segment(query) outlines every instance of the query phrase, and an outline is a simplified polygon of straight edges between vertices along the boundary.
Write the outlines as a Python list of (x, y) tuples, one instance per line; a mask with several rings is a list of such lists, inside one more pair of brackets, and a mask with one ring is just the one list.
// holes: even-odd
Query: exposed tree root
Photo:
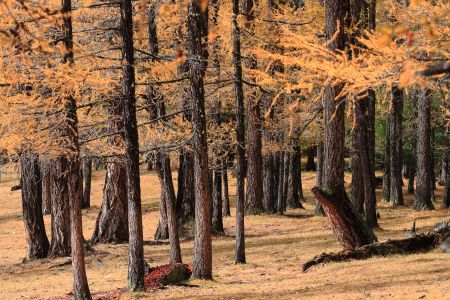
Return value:
[(385, 242), (366, 245), (350, 250), (343, 250), (337, 253), (323, 253), (315, 257), (302, 265), (302, 271), (304, 272), (317, 265), (332, 262), (340, 262), (352, 260), (360, 260), (367, 259), (374, 256), (385, 256), (399, 254), (407, 254), (430, 251), (434, 248), (439, 246), (443, 240), (450, 236), (450, 231), (446, 222), (440, 222), (438, 226), (435, 227), (435, 231), (431, 231), (425, 234), (421, 234), (410, 238), (399, 240), (389, 240)]

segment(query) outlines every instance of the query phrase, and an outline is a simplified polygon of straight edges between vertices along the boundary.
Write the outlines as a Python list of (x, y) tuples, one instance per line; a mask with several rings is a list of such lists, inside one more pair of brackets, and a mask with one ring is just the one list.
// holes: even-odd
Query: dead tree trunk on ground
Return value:
[(429, 251), (439, 246), (441, 242), (447, 238), (450, 234), (448, 227), (446, 227), (436, 232), (436, 231), (401, 240), (389, 240), (385, 242), (365, 245), (351, 250), (344, 250), (337, 253), (324, 253), (317, 256), (302, 265), (302, 271), (304, 272), (313, 267), (320, 264), (325, 264), (331, 262), (340, 262), (352, 260), (363, 260), (375, 256), (384, 256), (400, 254), (402, 255)]

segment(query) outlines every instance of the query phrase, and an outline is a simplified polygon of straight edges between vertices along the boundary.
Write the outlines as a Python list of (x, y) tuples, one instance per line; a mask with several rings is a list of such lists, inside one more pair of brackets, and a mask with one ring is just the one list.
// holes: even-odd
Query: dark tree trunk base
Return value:
[(385, 256), (399, 254), (409, 254), (429, 251), (439, 246), (442, 241), (450, 235), (450, 231), (448, 227), (446, 227), (437, 232), (432, 232), (401, 240), (389, 240), (385, 242), (366, 245), (352, 250), (344, 250), (337, 253), (323, 253), (315, 257), (302, 265), (302, 271), (304, 272), (313, 267), (320, 264), (325, 264), (331, 262), (340, 262), (352, 260), (362, 260), (370, 258), (374, 256)]

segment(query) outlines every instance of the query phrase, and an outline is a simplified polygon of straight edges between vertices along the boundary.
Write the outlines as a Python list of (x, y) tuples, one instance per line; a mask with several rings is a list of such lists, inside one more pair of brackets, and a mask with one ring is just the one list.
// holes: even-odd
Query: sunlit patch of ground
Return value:
[[(241, 299), (245, 298), (286, 299), (298, 298), (305, 299), (365, 299), (369, 298), (422, 299), (449, 299), (450, 291), (450, 254), (441, 253), (437, 250), (429, 253), (403, 256), (399, 255), (390, 257), (331, 264), (313, 269), (306, 273), (301, 273), (301, 263), (322, 252), (337, 251), (341, 248), (332, 234), (330, 225), (325, 218), (313, 216), (314, 202), (309, 191), (315, 181), (315, 174), (310, 172), (302, 174), (306, 199), (305, 210), (289, 210), (285, 216), (246, 216), (246, 243), (247, 265), (234, 265), (234, 209), (231, 216), (224, 219), (226, 235), (213, 238), (213, 264), (214, 282), (196, 281), (188, 282), (194, 287), (178, 286), (144, 294), (124, 294), (123, 299), (147, 298), (184, 299)], [(21, 262), (27, 250), (21, 212), (20, 191), (10, 192), (10, 187), (18, 182), (9, 179), (0, 182), (0, 299), (42, 299), (68, 294), (72, 288), (71, 266), (65, 258), (25, 263)], [(127, 245), (98, 245), (95, 252), (87, 257), (87, 269), (91, 292), (111, 290), (125, 286), (127, 273)], [(394, 208), (379, 199), (380, 227), (376, 233), (380, 240), (406, 237), (414, 219), (419, 231), (428, 228), (438, 221), (450, 219), (449, 211), (441, 209), (442, 189), (437, 191), (436, 212), (413, 212), (408, 207)], [(146, 260), (152, 265), (167, 264), (169, 256), (167, 243), (157, 245), (151, 243), (158, 221), (159, 183), (156, 174), (143, 171), (142, 182), (144, 235)], [(83, 211), (83, 222), (85, 238), (90, 239), (101, 201), (104, 180), (103, 173), (95, 172), (92, 190), (92, 208)], [(193, 239), (184, 237), (181, 244), (184, 263), (190, 264), (192, 260)], [(50, 220), (47, 215), (45, 219), (48, 237), (50, 235)], [(235, 179), (230, 179), (231, 195), (235, 190)], [(350, 183), (351, 179), (347, 173), (346, 182)], [(411, 201), (411, 196), (407, 194), (407, 203)]]

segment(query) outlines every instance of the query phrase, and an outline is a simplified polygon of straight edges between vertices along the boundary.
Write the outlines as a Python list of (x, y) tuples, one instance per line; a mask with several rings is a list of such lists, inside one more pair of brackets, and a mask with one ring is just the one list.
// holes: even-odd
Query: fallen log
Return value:
[(417, 235), (413, 237), (400, 240), (389, 240), (385, 242), (366, 245), (350, 250), (345, 250), (335, 253), (323, 253), (315, 257), (302, 265), (302, 271), (305, 272), (309, 269), (317, 265), (333, 262), (340, 262), (352, 260), (360, 260), (367, 259), (374, 256), (385, 256), (399, 254), (409, 254), (429, 251), (437, 247), (445, 240), (450, 237), (450, 230), (447, 223), (440, 222), (435, 228), (436, 231), (431, 231), (425, 234)]
[(331, 194), (316, 187), (313, 187), (312, 191), (318, 201), (321, 203), (325, 213), (331, 223), (335, 235), (338, 240), (345, 249), (354, 249), (369, 244), (377, 242), (377, 239), (372, 230), (367, 224), (361, 215), (357, 213), (345, 192)]

